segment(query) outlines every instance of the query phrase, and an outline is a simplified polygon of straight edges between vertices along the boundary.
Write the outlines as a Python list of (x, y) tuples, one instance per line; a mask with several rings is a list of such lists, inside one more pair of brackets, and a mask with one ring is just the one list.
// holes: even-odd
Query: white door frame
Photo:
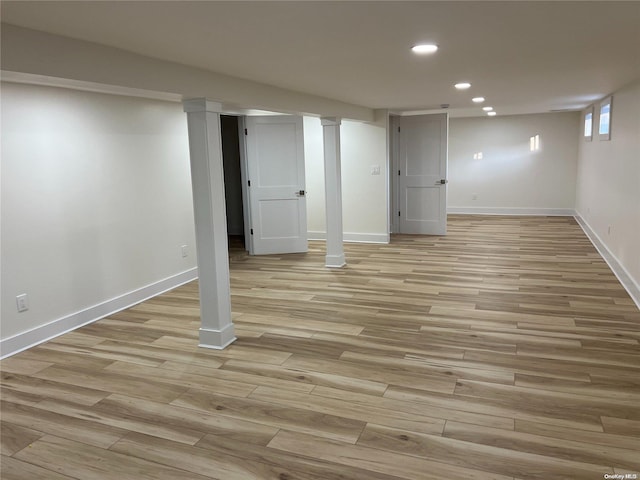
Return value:
[(245, 249), (252, 256), (254, 249), (253, 244), (253, 237), (251, 234), (251, 227), (252, 223), (249, 193), (248, 188), (248, 173), (246, 135), (246, 116), (243, 115), (238, 117), (238, 124), (240, 160), (241, 170), (242, 194), (243, 205)]
[(390, 197), (391, 201), (390, 216), (390, 221), (391, 233), (399, 233), (400, 229), (398, 212), (400, 211), (399, 178), (398, 172), (399, 170), (399, 143), (400, 137), (399, 133), (400, 119), (400, 115), (390, 115), (389, 121), (390, 135), (390, 143), (389, 145), (391, 161), (390, 176)]

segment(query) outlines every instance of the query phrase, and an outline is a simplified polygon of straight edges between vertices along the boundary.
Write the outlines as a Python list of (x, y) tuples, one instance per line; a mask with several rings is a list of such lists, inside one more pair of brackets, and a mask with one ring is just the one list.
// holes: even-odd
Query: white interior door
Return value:
[(447, 114), (433, 114), (429, 115), (408, 116), (400, 118), (399, 147), (399, 233), (441, 235), (446, 234), (447, 131), (448, 121)]
[(291, 116), (246, 117), (246, 152), (251, 232), (250, 253), (254, 255), (304, 252), (308, 251), (305, 186), (303, 124), (303, 117)]

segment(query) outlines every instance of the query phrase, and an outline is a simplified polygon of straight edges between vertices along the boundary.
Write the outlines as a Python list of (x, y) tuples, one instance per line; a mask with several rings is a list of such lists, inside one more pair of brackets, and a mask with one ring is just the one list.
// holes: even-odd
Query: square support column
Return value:
[(236, 339), (231, 314), (229, 265), (225, 202), (225, 190), (220, 128), (220, 119), (221, 105), (203, 98), (183, 101), (183, 106), (187, 116), (195, 223), (197, 261), (198, 265), (201, 324), (199, 333), (200, 347), (223, 349)]
[(324, 162), (325, 176), (326, 220), (326, 266), (332, 268), (338, 268), (346, 265), (343, 242), (342, 198), (341, 187), (341, 166), (340, 131), (341, 119), (334, 117), (322, 117), (321, 122), (323, 129)]

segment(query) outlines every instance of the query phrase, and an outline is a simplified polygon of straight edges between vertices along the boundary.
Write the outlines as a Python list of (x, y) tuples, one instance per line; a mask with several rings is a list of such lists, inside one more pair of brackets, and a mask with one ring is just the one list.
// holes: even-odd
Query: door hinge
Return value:
[(248, 129), (246, 128), (245, 127), (244, 132), (245, 136), (248, 135)]
[(250, 230), (250, 234), (253, 235), (254, 233), (252, 227)]
[(398, 176), (402, 175), (401, 174), (401, 172), (399, 169), (398, 171)]
[(399, 210), (398, 214), (399, 218), (401, 216), (401, 212)]
[(248, 181), (248, 185), (250, 188), (251, 184), (250, 180), (248, 180)]
[(401, 130), (401, 127), (398, 127), (398, 132), (402, 131)]

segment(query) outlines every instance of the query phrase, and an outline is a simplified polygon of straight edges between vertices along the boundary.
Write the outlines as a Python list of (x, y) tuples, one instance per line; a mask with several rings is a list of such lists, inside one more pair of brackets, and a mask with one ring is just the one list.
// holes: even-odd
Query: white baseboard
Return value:
[(196, 267), (111, 299), (83, 310), (58, 319), (0, 341), (0, 358), (5, 358), (93, 322), (112, 314), (130, 307), (143, 301), (194, 280), (198, 277)]
[(510, 207), (447, 207), (447, 213), (452, 214), (492, 215), (512, 215), (516, 216), (520, 215), (525, 216), (575, 216), (575, 209), (545, 208), (532, 208)]
[[(359, 233), (349, 233), (345, 232), (343, 235), (344, 242), (353, 243), (383, 243), (388, 244), (390, 241), (390, 234), (385, 234), (369, 233), (365, 234)], [(326, 232), (316, 231), (308, 231), (308, 240), (326, 240)]]
[(585, 220), (576, 212), (575, 218), (600, 255), (605, 261), (628, 293), (636, 305), (640, 308), (640, 286), (631, 276), (620, 262)]

